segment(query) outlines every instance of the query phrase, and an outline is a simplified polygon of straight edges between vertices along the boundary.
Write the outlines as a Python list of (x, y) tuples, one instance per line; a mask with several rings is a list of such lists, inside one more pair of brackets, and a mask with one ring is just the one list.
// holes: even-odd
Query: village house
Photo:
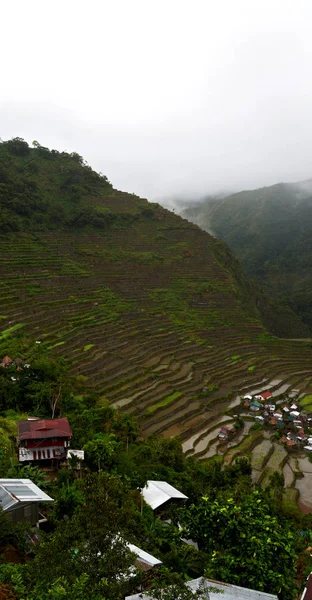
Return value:
[(294, 417), (296, 418), (300, 416), (300, 412), (295, 410), (291, 410), (289, 414)]
[(268, 391), (267, 391), (255, 396), (256, 399), (259, 400), (263, 401), (268, 400), (272, 397), (272, 393)]
[(29, 462), (46, 461), (66, 459), (68, 449), (70, 446), (70, 441), (72, 436), (72, 432), (67, 418), (51, 419), (44, 419), (28, 418), (30, 419), (18, 422), (18, 430), (19, 462)]
[(157, 514), (166, 510), (170, 504), (187, 500), (188, 497), (168, 483), (163, 481), (156, 481), (148, 480), (146, 486), (142, 490), (142, 495), (145, 501), (153, 510)]
[(5, 356), (0, 363), (0, 367), (7, 368), (12, 365), (13, 361), (9, 356)]
[(281, 410), (279, 409), (277, 409), (277, 410), (273, 412), (273, 417), (275, 417), (279, 419), (282, 419), (283, 415)]
[(259, 402), (255, 401), (251, 401), (253, 402), (250, 402), (250, 410), (253, 411), (257, 412), (258, 411), (262, 408), (262, 406)]
[(218, 434), (218, 438), (223, 441), (225, 441), (230, 437), (228, 436), (232, 435), (236, 433), (236, 431), (235, 427), (230, 427), (226, 425), (225, 425), (221, 427), (219, 432)]
[(17, 357), (14, 359), (10, 358), (9, 356), (5, 356), (0, 362), (0, 367), (5, 368), (11, 367), (15, 366), (17, 370), (21, 370), (21, 369), (24, 365), (24, 360), (18, 357)]
[(32, 526), (39, 525), (39, 502), (53, 502), (53, 499), (44, 492), (29, 479), (0, 479), (0, 506), (9, 519), (14, 522), (22, 521), (26, 521)]

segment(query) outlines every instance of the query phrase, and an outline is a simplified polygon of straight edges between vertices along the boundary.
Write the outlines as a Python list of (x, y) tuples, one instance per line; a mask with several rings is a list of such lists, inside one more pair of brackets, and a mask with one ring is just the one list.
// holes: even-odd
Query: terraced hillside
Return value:
[[(131, 195), (115, 191), (106, 180), (92, 175), (92, 184), (82, 187), (73, 183), (72, 171), (83, 180), (81, 173), (86, 167), (74, 156), (53, 153), (52, 159), (47, 150), (36, 147), (23, 155), (11, 153), (0, 164), (0, 185), (5, 186), (0, 241), (0, 353), (5, 354), (13, 337), (26, 338), (67, 359), (73, 373), (83, 376), (88, 386), (96, 390), (114, 405), (139, 417), (143, 433), (162, 432), (167, 436), (180, 434), (187, 452), (203, 457), (209, 456), (214, 439), (213, 431), (220, 422), (231, 421), (239, 392), (259, 387), (285, 386), (306, 390), (312, 371), (312, 351), (307, 343), (282, 341), (268, 334), (262, 323), (263, 313), (275, 313), (264, 296), (249, 285), (243, 276), (239, 265), (223, 242), (216, 240), (196, 226), (160, 207)], [(14, 197), (14, 172), (18, 182), (22, 176), (24, 188), (33, 180), (36, 206), (28, 212), (32, 191), (23, 204), (23, 192)], [(69, 187), (58, 180), (71, 173)], [(59, 218), (54, 218), (59, 206)]]

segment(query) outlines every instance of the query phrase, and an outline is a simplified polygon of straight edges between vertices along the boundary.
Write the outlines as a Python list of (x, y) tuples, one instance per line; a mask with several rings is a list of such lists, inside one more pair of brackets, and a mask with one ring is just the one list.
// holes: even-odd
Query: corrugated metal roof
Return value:
[(18, 504), (27, 504), (34, 502), (53, 501), (53, 499), (44, 492), (29, 479), (0, 479), (0, 504), (3, 510), (6, 511)]
[(9, 510), (9, 509), (17, 503), (17, 500), (13, 498), (9, 492), (2, 486), (0, 484), (0, 505), (3, 511)]
[(162, 564), (162, 562), (156, 558), (140, 548), (133, 544), (127, 543), (127, 545), (130, 551), (137, 555), (139, 561), (144, 563), (150, 566), (151, 567)]
[(267, 399), (271, 397), (272, 397), (272, 393), (268, 391), (265, 392), (260, 394), (263, 399)]
[(72, 432), (67, 418), (60, 418), (58, 419), (28, 420), (20, 421), (18, 424), (18, 436), (20, 440), (29, 439), (40, 439), (56, 437), (72, 437)]
[[(219, 590), (219, 594), (212, 591), (205, 593), (203, 593), (202, 598), (212, 600), (278, 600), (277, 596), (270, 594), (238, 586), (214, 581), (207, 579), (200, 578), (191, 581), (186, 584), (192, 591), (197, 591), (202, 583), (207, 587), (211, 586)], [(125, 597), (125, 600), (151, 600), (151, 597), (147, 594), (137, 594)]]
[(151, 479), (143, 489), (142, 492), (145, 502), (151, 506), (153, 510), (154, 510), (166, 502), (171, 499), (182, 499), (186, 500), (189, 498), (172, 486), (166, 482), (162, 481), (153, 481)]

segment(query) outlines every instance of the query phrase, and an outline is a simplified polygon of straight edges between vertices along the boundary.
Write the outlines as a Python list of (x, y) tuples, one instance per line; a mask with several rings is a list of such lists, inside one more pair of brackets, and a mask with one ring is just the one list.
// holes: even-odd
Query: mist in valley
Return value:
[(37, 0), (31, 0), (26, 4), (7, 3), (2, 12), (2, 33), (0, 44), (4, 57), (1, 76), (0, 129), (3, 140), (18, 136), (58, 150), (77, 151), (93, 168), (105, 174), (116, 188), (133, 193), (173, 208), (207, 198), (284, 182), (308, 180), (312, 173), (312, 122), (310, 116), (312, 97), (311, 67), (312, 47), (310, 32), (312, 4), (307, 0), (296, 3), (286, 0), (256, 0), (251, 3), (247, 0), (195, 1), (173, 0), (152, 5), (141, 0), (109, 2), (70, 0), (64, 4), (57, 0), (47, 9)]

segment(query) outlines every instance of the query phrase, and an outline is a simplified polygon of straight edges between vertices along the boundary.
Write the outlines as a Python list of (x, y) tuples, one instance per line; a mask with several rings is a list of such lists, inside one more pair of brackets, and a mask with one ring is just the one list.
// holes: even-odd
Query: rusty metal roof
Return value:
[(56, 437), (65, 437), (67, 438), (72, 436), (72, 432), (67, 418), (60, 418), (58, 419), (26, 420), (18, 422), (18, 436), (19, 440), (32, 439), (42, 439)]

